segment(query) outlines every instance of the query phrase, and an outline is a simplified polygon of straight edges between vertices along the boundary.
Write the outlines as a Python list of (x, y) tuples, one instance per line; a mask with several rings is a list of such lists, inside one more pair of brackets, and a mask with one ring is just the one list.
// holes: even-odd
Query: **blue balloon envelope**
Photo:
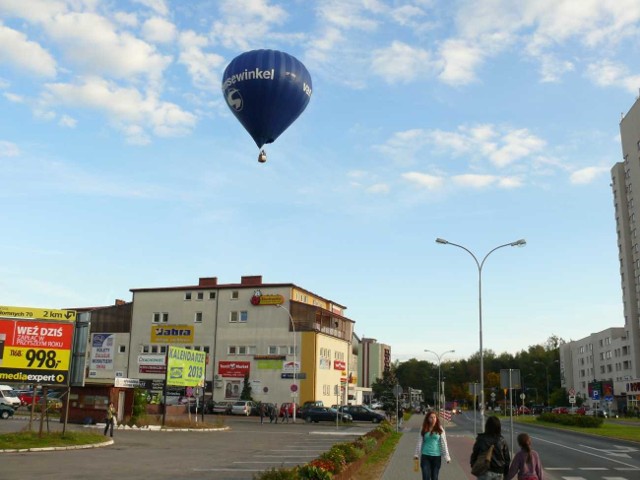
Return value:
[(312, 93), (312, 84), (310, 75), (305, 66), (294, 57), (286, 53), (274, 50), (254, 50), (242, 54), (233, 59), (225, 69), (222, 80), (222, 89), (227, 104), (236, 117), (252, 137), (259, 148), (274, 141), (297, 119), (307, 106)]

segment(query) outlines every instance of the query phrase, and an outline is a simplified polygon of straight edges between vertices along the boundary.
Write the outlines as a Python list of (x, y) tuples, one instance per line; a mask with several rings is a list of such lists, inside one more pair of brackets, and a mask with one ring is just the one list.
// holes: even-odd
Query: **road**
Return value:
[[(524, 432), (531, 436), (533, 447), (540, 455), (549, 480), (640, 480), (640, 443), (608, 439), (601, 437), (542, 427), (529, 424), (514, 423), (513, 436), (516, 453), (519, 449), (516, 438), (518, 434)], [(466, 412), (454, 418), (455, 423), (473, 435), (473, 413)], [(512, 432), (509, 419), (502, 422), (502, 434), (511, 447)], [(630, 428), (640, 428), (636, 425)]]
[[(0, 453), (0, 479), (5, 480), (23, 480), (27, 478), (45, 478), (49, 480), (89, 480), (138, 479), (170, 480), (182, 479), (251, 480), (255, 473), (275, 467), (304, 464), (326, 451), (335, 443), (350, 441), (376, 427), (370, 423), (358, 423), (337, 428), (333, 423), (306, 424), (300, 421), (296, 424), (260, 424), (258, 418), (227, 416), (225, 422), (231, 429), (223, 432), (200, 432), (116, 431), (114, 438), (114, 445), (102, 448), (51, 452)], [(24, 419), (0, 421), (0, 433), (19, 430), (28, 424)], [(70, 426), (75, 429), (84, 427)]]

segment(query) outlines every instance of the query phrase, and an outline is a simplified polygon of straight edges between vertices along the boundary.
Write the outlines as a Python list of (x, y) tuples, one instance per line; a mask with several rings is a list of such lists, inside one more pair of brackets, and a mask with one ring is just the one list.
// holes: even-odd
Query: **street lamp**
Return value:
[(482, 269), (487, 258), (495, 251), (501, 248), (509, 246), (526, 246), (526, 240), (522, 239), (495, 247), (486, 254), (480, 263), (476, 256), (467, 248), (461, 245), (453, 243), (441, 238), (437, 238), (436, 243), (447, 245), (451, 245), (462, 249), (469, 253), (476, 263), (478, 270), (478, 297), (479, 319), (479, 344), (480, 366), (480, 398), (481, 432), (484, 432), (484, 410), (485, 406), (484, 397), (484, 369), (483, 346), (482, 319)]
[[(547, 401), (547, 407), (551, 406), (550, 405), (550, 397), (549, 384), (548, 365), (540, 361), (533, 361), (534, 364), (538, 364), (543, 366), (545, 370), (546, 385)], [(555, 359), (553, 363), (559, 363), (559, 361)]]
[[(290, 312), (287, 308), (280, 304), (276, 304), (275, 306), (284, 310), (287, 314), (289, 318), (292, 327), (293, 335), (293, 368), (292, 393), (294, 393), (293, 388), (296, 384), (297, 360), (296, 337), (296, 331), (294, 322)], [(294, 400), (293, 405), (293, 423), (297, 422), (296, 421), (296, 403)]]
[(437, 393), (438, 397), (437, 404), (437, 411), (440, 412), (441, 410), (441, 401), (442, 395), (441, 390), (441, 359), (445, 354), (450, 353), (454, 353), (456, 350), (451, 350), (443, 352), (439, 355), (435, 352), (431, 350), (425, 349), (424, 351), (428, 353), (433, 353), (437, 357), (438, 363), (438, 382)]

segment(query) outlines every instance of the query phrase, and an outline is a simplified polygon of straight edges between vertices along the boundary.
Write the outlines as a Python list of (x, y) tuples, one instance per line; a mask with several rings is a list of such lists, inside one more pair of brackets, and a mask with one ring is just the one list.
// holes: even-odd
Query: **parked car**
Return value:
[(375, 401), (371, 403), (370, 408), (374, 410), (379, 410), (383, 409), (384, 404), (383, 406), (382, 402), (376, 401)]
[(17, 408), (21, 405), (21, 400), (16, 392), (11, 386), (7, 385), (0, 385), (0, 403)]
[(585, 415), (589, 414), (589, 410), (590, 411), (589, 407), (581, 406), (583, 407), (580, 407), (575, 410), (575, 414), (580, 415)]
[(324, 407), (324, 405), (323, 401), (307, 401), (301, 406), (299, 414), (302, 419), (304, 417), (304, 413), (311, 408), (318, 407)]
[(247, 401), (244, 400), (240, 401), (236, 401), (232, 406), (231, 410), (231, 414), (236, 415), (246, 415), (244, 416), (256, 415), (258, 414), (257, 409), (257, 405), (252, 401)]
[(217, 414), (229, 414), (231, 413), (231, 409), (234, 403), (235, 402), (227, 401), (218, 401), (220, 402), (215, 402), (212, 413)]
[(591, 410), (590, 410), (585, 414), (603, 418), (608, 418), (608, 415), (606, 411), (602, 409), (593, 409)]
[(558, 414), (569, 414), (569, 409), (566, 407), (556, 407), (552, 409), (551, 413)]
[(205, 397), (204, 402), (204, 406), (203, 403), (202, 398), (198, 398), (197, 400), (190, 403), (189, 407), (190, 413), (200, 413), (204, 411), (205, 414), (213, 413), (213, 410), (215, 403), (211, 397)]
[(293, 419), (294, 408), (295, 410), (297, 418), (299, 415), (299, 407), (297, 404), (289, 402), (285, 402), (281, 404), (280, 409), (279, 415), (280, 417), (284, 417), (285, 410), (288, 411), (288, 416)]
[(531, 413), (535, 415), (538, 415), (543, 413), (546, 411), (544, 405), (533, 405), (531, 408)]
[(353, 421), (351, 415), (347, 413), (343, 413), (331, 408), (314, 406), (306, 409), (301, 417), (308, 423), (312, 422), (317, 423), (321, 421), (331, 421), (336, 422), (336, 415), (339, 421), (346, 423)]
[(7, 404), (4, 403), (0, 404), (0, 418), (5, 419), (9, 418), (9, 417), (13, 416), (14, 412), (14, 408)]
[(366, 406), (362, 405), (349, 405), (338, 407), (338, 411), (351, 415), (353, 421), (366, 421), (375, 423), (379, 423), (385, 420), (385, 415), (374, 411)]
[(530, 414), (531, 412), (531, 410), (527, 407), (523, 405), (522, 405), (518, 407), (517, 412), (520, 415), (526, 414)]

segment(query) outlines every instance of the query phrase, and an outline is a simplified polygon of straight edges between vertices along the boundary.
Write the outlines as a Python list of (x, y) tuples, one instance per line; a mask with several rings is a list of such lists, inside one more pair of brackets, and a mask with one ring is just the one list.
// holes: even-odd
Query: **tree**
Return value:
[(240, 397), (241, 400), (246, 400), (251, 401), (253, 400), (252, 395), (252, 389), (251, 385), (249, 381), (249, 374), (245, 375), (243, 383), (243, 388)]
[(396, 398), (394, 394), (394, 388), (398, 383), (395, 372), (390, 369), (383, 371), (383, 378), (378, 378), (372, 383), (371, 387), (375, 397), (383, 404), (383, 410), (389, 414), (396, 411)]

